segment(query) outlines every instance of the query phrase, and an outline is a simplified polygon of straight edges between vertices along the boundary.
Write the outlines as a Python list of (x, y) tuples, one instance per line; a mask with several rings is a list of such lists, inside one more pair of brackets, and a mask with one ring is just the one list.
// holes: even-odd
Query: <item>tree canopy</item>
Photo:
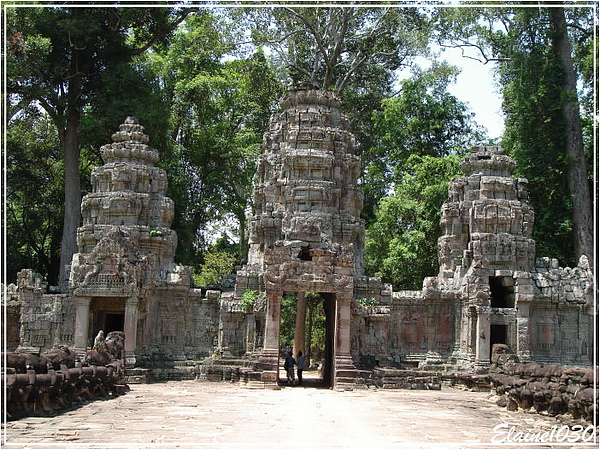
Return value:
[[(592, 6), (552, 7), (452, 8), (438, 11), (440, 41), (450, 45), (457, 45), (484, 62), (497, 61), (498, 83), (502, 91), (506, 130), (501, 144), (517, 159), (518, 174), (530, 180), (531, 202), (536, 212), (536, 223), (534, 233), (539, 254), (558, 257), (567, 264), (574, 264), (579, 256), (593, 254), (592, 200), (594, 191), (592, 171), (593, 147), (589, 125), (593, 120), (590, 93), (593, 89), (589, 71), (589, 63), (597, 58), (590, 45), (594, 35), (594, 11)], [(583, 108), (579, 101), (580, 96), (583, 100)]]
[(10, 108), (9, 116), (13, 116), (32, 104), (44, 110), (54, 124), (63, 154), (64, 172), (64, 197), (62, 235), (58, 280), (53, 280), (64, 288), (66, 281), (66, 270), (76, 250), (76, 230), (80, 222), (81, 183), (80, 174), (80, 160), (81, 143), (79, 126), (88, 106), (95, 101), (97, 93), (104, 89), (109, 77), (118, 77), (119, 69), (135, 55), (144, 52), (153, 44), (167, 37), (192, 9), (178, 10), (166, 8), (145, 8), (41, 7), (23, 8), (13, 5), (7, 6), (6, 41), (7, 92), (9, 96)]

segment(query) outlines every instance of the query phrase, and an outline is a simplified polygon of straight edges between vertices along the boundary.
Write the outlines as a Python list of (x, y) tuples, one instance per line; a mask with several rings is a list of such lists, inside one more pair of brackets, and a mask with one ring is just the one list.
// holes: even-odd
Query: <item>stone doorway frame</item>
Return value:
[(123, 316), (122, 320), (123, 324), (122, 329), (116, 331), (124, 331), (125, 319), (124, 321), (126, 297), (94, 297), (90, 303), (90, 311), (89, 315), (90, 319), (89, 330), (90, 328), (89, 338), (94, 338), (101, 329), (103, 331), (106, 337), (109, 331), (106, 326), (106, 315), (111, 314), (118, 314)]
[(350, 344), (351, 304), (353, 296), (353, 282), (346, 283), (343, 287), (336, 283), (341, 289), (337, 290), (333, 283), (311, 282), (298, 283), (291, 280), (275, 286), (270, 282), (266, 291), (267, 305), (263, 351), (258, 360), (257, 369), (263, 370), (263, 381), (278, 382), (280, 350), (279, 346), (281, 301), (285, 292), (317, 292), (322, 295), (330, 297), (332, 313), (327, 328), (332, 329), (330, 362), (328, 364), (329, 374), (323, 373), (324, 381), (334, 389), (339, 382), (339, 378), (344, 376), (347, 370), (355, 370), (350, 351)]
[[(336, 297), (335, 293), (327, 292), (317, 292), (321, 299), (323, 311), (325, 316), (325, 340), (323, 352), (323, 357), (324, 363), (321, 372), (322, 375), (319, 384), (328, 387), (332, 387), (334, 383), (333, 376), (333, 369), (335, 339)], [(289, 292), (293, 292), (297, 294), (296, 312), (294, 332), (293, 353), (295, 359), (300, 349), (306, 357), (310, 354), (310, 349), (306, 348), (304, 340), (306, 319), (306, 293), (311, 291), (285, 291), (282, 297)], [(303, 315), (304, 322), (300, 327), (299, 315)], [(299, 335), (302, 335), (302, 345), (299, 345)], [(284, 382), (279, 377), (279, 369), (277, 382)], [(279, 322), (281, 327), (281, 315), (280, 313)], [(305, 304), (301, 305), (302, 301)]]
[[(76, 296), (74, 300), (75, 306), (75, 320), (74, 349), (80, 356), (85, 355), (87, 349), (93, 345), (88, 345), (93, 337), (89, 335), (90, 329), (90, 307), (95, 298), (104, 298), (101, 296)], [(125, 338), (124, 342), (125, 358), (126, 367), (131, 367), (135, 366), (136, 360), (135, 353), (137, 345), (138, 305), (140, 300), (136, 297), (120, 297), (124, 299), (124, 328)], [(120, 296), (110, 296), (114, 298)]]

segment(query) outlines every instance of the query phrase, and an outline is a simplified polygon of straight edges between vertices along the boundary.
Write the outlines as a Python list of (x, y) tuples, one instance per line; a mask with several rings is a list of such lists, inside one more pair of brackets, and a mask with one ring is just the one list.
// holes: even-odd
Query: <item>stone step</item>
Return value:
[(243, 384), (243, 388), (244, 387), (248, 389), (265, 389), (266, 384), (262, 381), (258, 380), (251, 380)]
[(350, 377), (336, 376), (335, 381), (336, 385), (343, 383), (355, 384), (357, 380), (356, 377)]
[(342, 369), (336, 368), (335, 373), (335, 378), (337, 379), (341, 377), (352, 378), (358, 378), (359, 376), (358, 370), (354, 368), (355, 369)]
[(195, 366), (203, 363), (203, 360), (174, 360), (171, 364), (175, 367), (184, 367)]
[(245, 377), (243, 378), (249, 382), (252, 381), (258, 381), (263, 382), (262, 378), (262, 374), (263, 373), (249, 370), (247, 371), (242, 371), (242, 375)]
[(204, 363), (229, 365), (233, 364), (234, 365), (250, 365), (256, 362), (256, 358), (245, 358), (223, 357), (218, 358), (210, 358), (204, 361)]
[(151, 369), (135, 368), (126, 368), (124, 374), (125, 384), (141, 384), (150, 383), (153, 378)]
[(350, 381), (336, 381), (335, 385), (334, 390), (339, 391), (352, 391), (357, 388), (358, 385)]

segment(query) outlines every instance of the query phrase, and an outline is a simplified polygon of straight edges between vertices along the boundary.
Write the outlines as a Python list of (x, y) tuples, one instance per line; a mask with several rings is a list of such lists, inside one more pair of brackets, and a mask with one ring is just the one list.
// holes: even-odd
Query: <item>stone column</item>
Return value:
[(454, 346), (452, 355), (457, 359), (463, 360), (468, 358), (468, 351), (470, 331), (470, 320), (468, 312), (468, 306), (464, 305), (461, 300), (458, 299), (454, 301), (455, 308), (454, 306), (455, 313), (454, 318)]
[(295, 357), (297, 356), (299, 351), (303, 351), (303, 354), (308, 354), (307, 350), (305, 347), (305, 326), (306, 318), (307, 300), (304, 292), (298, 292), (297, 299), (296, 321), (295, 325), (293, 353)]
[(263, 374), (263, 381), (276, 381), (279, 362), (279, 342), (280, 320), (280, 310), (281, 306), (282, 292), (278, 291), (267, 291), (267, 304), (266, 319), (264, 335), (264, 344), (262, 353), (257, 364), (257, 368), (261, 370), (271, 372), (271, 375)]
[(246, 322), (246, 354), (253, 354), (255, 347), (256, 333), (255, 314), (253, 313), (247, 313), (245, 318)]
[(477, 325), (476, 348), (476, 356), (475, 363), (476, 367), (488, 367), (490, 364), (490, 340), (491, 336), (490, 325), (490, 312), (489, 307), (481, 306), (477, 306)]
[(526, 362), (531, 360), (530, 341), (531, 330), (529, 328), (530, 303), (518, 302), (517, 307), (517, 315), (516, 319), (517, 331), (516, 353), (520, 361)]
[(91, 298), (89, 297), (75, 297), (75, 322), (74, 343), (74, 347), (77, 353), (85, 353), (87, 349), (88, 336), (89, 332), (89, 313)]
[(335, 355), (350, 355), (350, 331), (351, 309), (351, 298), (336, 298), (336, 320), (335, 351)]
[(351, 338), (350, 333), (351, 311), (351, 296), (347, 297), (340, 296), (336, 298), (336, 314), (335, 333), (334, 364), (332, 369), (334, 374), (333, 385), (335, 389), (342, 388), (343, 385), (349, 383), (354, 384), (357, 380), (358, 373), (351, 356)]
[(124, 346), (125, 348), (125, 361), (126, 367), (134, 367), (136, 363), (135, 353), (136, 347), (138, 313), (138, 298), (127, 298), (125, 305), (124, 330), (125, 336)]

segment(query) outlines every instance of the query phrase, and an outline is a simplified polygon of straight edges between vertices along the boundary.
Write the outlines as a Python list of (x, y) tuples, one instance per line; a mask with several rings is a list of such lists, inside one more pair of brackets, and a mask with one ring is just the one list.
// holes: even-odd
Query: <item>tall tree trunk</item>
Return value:
[(80, 112), (79, 103), (81, 98), (82, 80), (80, 75), (76, 75), (69, 81), (68, 104), (66, 116), (66, 125), (63, 144), (65, 172), (65, 190), (64, 213), (63, 230), (61, 246), (59, 285), (62, 291), (66, 291), (69, 273), (68, 268), (77, 249), (76, 236), (77, 229), (80, 223), (81, 215), (80, 209), (81, 203), (81, 194), (79, 164), (80, 149), (79, 145), (78, 130), (80, 119)]
[(571, 44), (568, 36), (564, 8), (549, 8), (552, 22), (553, 32), (552, 39), (554, 51), (563, 68), (563, 80), (562, 87), (563, 93), (562, 106), (562, 114), (565, 124), (565, 142), (566, 152), (569, 157), (568, 176), (568, 184), (573, 206), (572, 216), (573, 222), (573, 230), (576, 258), (586, 254), (592, 263), (593, 251), (593, 211), (588, 180), (582, 133), (582, 129), (576, 85), (576, 77), (573, 64)]
[(242, 260), (247, 260), (248, 256), (248, 236), (247, 223), (245, 211), (242, 210), (240, 214), (238, 214), (239, 227), (240, 245), (240, 249), (239, 258)]
[(308, 330), (306, 338), (306, 367), (310, 367), (311, 363), (312, 353), (312, 339), (313, 319), (313, 315), (314, 299), (311, 298), (307, 305), (308, 309)]
[(293, 353), (296, 358), (301, 350), (305, 355), (307, 352), (305, 345), (305, 331), (306, 315), (307, 301), (306, 292), (298, 292), (297, 298), (296, 319), (294, 335)]

